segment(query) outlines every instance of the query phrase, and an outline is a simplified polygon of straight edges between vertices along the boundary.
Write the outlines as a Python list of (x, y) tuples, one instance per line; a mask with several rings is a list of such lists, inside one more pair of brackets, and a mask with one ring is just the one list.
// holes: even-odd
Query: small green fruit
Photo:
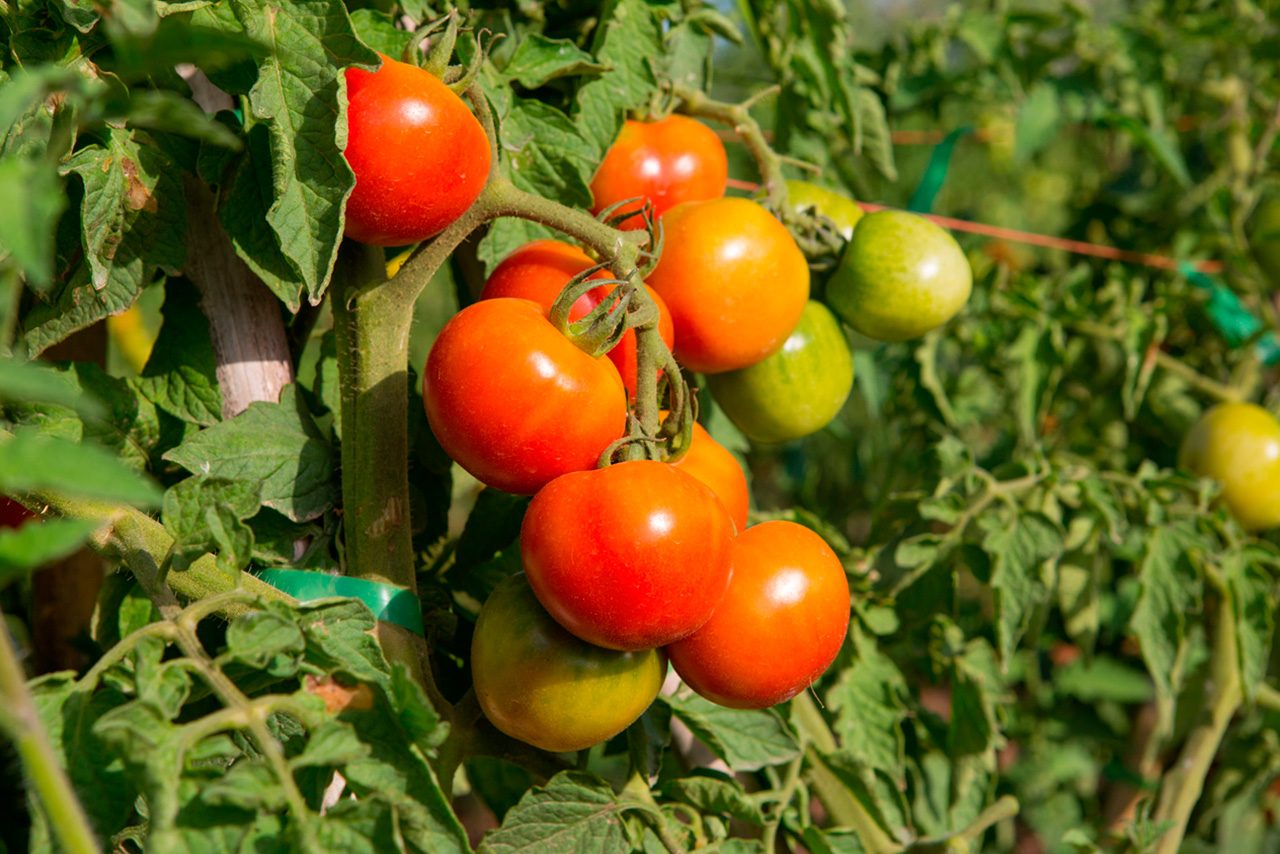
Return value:
[(860, 207), (849, 197), (805, 181), (787, 180), (789, 202), (798, 212), (810, 208), (815, 208), (818, 213), (830, 219), (836, 226), (838, 233), (846, 240), (850, 239), (857, 223), (864, 215)]

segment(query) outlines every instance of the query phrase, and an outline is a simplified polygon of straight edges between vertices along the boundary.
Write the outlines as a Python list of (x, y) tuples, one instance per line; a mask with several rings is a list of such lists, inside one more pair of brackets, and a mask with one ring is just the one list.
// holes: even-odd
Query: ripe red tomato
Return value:
[(749, 493), (746, 478), (741, 466), (733, 454), (713, 439), (701, 425), (695, 422), (692, 441), (686, 454), (672, 465), (684, 472), (695, 477), (710, 487), (729, 513), (737, 532), (746, 531), (749, 506)]
[(484, 603), (477, 619), (470, 652), (475, 694), (486, 717), (502, 732), (547, 751), (564, 752), (582, 749), (609, 739), (637, 719), (656, 697), (667, 671), (667, 662), (660, 649), (630, 652), (599, 648), (574, 637), (551, 618), (535, 597), (522, 572), (503, 580)]
[(487, 181), (491, 156), (489, 143), (482, 127), (463, 101), (429, 71), (382, 56), (383, 64), (376, 73), (354, 68), (346, 70), (348, 106), (348, 143), (343, 153), (356, 176), (356, 185), (346, 203), (346, 236), (367, 244), (390, 246), (414, 243), (433, 236), (455, 221), (472, 205)]
[(549, 322), (542, 307), (523, 299), (491, 299), (468, 306), (448, 321), (432, 346), (423, 374), (424, 407), (432, 430), (447, 454), (483, 483), (508, 492), (530, 494), (560, 475), (594, 467), (604, 449), (624, 432), (627, 407), (622, 382), (611, 361), (592, 358), (567, 339)]
[[(594, 266), (595, 262), (580, 248), (557, 240), (544, 239), (530, 242), (516, 249), (496, 267), (483, 288), (480, 299), (503, 297), (530, 299), (549, 310), (565, 285), (572, 277)], [(618, 344), (606, 354), (618, 369), (630, 398), (635, 399), (637, 373), (636, 336), (634, 330), (628, 330)], [(605, 300), (616, 286), (603, 284), (578, 298), (571, 309), (569, 319), (573, 321), (580, 319)], [(669, 310), (659, 295), (646, 285), (647, 292), (657, 305), (659, 312), (659, 333), (669, 349), (674, 345), (674, 330)], [(606, 270), (601, 270), (590, 278), (609, 279), (612, 275)]]
[[(594, 200), (593, 213), (630, 198), (643, 197), (653, 201), (655, 218), (679, 203), (721, 198), (725, 192), (728, 172), (727, 157), (723, 144), (713, 130), (694, 119), (679, 115), (673, 115), (661, 121), (649, 123), (628, 120), (607, 153), (591, 183)], [(640, 229), (644, 222), (639, 216), (628, 219), (620, 226), (624, 229)], [(620, 210), (640, 210), (641, 202)]]
[(849, 622), (850, 598), (847, 579), (838, 557), (816, 533), (794, 522), (774, 521), (753, 526), (735, 538), (732, 551), (733, 572), (728, 591), (708, 622), (694, 634), (666, 648), (673, 666), (686, 683), (705, 698), (732, 708), (764, 708), (786, 701), (811, 684), (832, 663), (843, 642)]
[(749, 367), (779, 349), (798, 323), (809, 296), (809, 269), (805, 258), (784, 226), (763, 207), (746, 199), (728, 198), (676, 206), (663, 217), (664, 246), (660, 262), (648, 278), (648, 284), (664, 298), (671, 312), (675, 330), (675, 356), (685, 367), (705, 374)]
[(686, 636), (705, 623), (718, 603), (729, 581), (729, 550), (734, 534), (733, 522), (722, 504), (704, 483), (670, 465), (655, 461), (632, 461), (566, 475), (551, 482), (534, 496), (523, 522), (520, 540), (521, 558), (532, 589), (556, 621), (586, 642), (613, 649), (636, 650), (656, 648)]

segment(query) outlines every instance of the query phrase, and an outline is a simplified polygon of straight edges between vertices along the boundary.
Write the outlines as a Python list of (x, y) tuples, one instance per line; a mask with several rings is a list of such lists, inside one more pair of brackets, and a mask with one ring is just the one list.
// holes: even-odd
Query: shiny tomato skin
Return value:
[(708, 374), (748, 367), (779, 349), (798, 323), (809, 296), (809, 269), (806, 259), (785, 227), (763, 207), (746, 199), (728, 198), (676, 206), (663, 217), (664, 245), (660, 261), (646, 282), (664, 298), (671, 312), (675, 334), (675, 356), (687, 369)]
[(611, 738), (639, 717), (655, 698), (667, 673), (667, 662), (661, 650), (627, 651), (608, 650), (586, 643), (566, 631), (548, 615), (533, 593), (522, 572), (503, 580), (486, 600), (478, 616), (472, 642), (471, 663), (475, 693), (485, 715), (501, 732), (553, 753), (583, 749)]
[(685, 683), (707, 699), (724, 706), (747, 709), (765, 708), (782, 703), (804, 690), (828, 668), (836, 656), (847, 633), (850, 611), (848, 582), (839, 558), (814, 531), (789, 521), (773, 521), (752, 526), (733, 540), (733, 576), (726, 594), (708, 622), (696, 633), (666, 648), (672, 664)]
[(522, 561), (531, 586), (546, 609), (566, 629), (589, 643), (618, 650), (641, 650), (662, 646), (691, 634), (709, 618), (729, 582), (729, 550), (735, 526), (726, 509), (706, 484), (666, 463), (649, 460), (626, 462), (558, 477), (535, 495), (523, 521), (520, 539)]
[(691, 444), (686, 454), (671, 465), (695, 477), (710, 487), (729, 513), (737, 532), (746, 531), (749, 506), (749, 489), (743, 469), (732, 453), (713, 439), (701, 425), (695, 422)]
[(1179, 455), (1179, 466), (1195, 475), (1210, 478), (1222, 484), (1220, 499), (1245, 529), (1255, 532), (1280, 526), (1280, 421), (1266, 409), (1250, 403), (1229, 402), (1216, 405), (1204, 413), (1183, 439)]
[(429, 71), (383, 56), (383, 65), (375, 73), (356, 68), (346, 69), (348, 137), (344, 155), (356, 176), (356, 185), (346, 203), (345, 236), (366, 244), (393, 246), (415, 243), (437, 234), (459, 218), (475, 201), (487, 181), (491, 156), (489, 143), (481, 125), (463, 101)]
[[(596, 264), (581, 248), (557, 240), (545, 239), (530, 242), (512, 252), (493, 271), (481, 292), (480, 299), (503, 297), (530, 299), (549, 310), (561, 291), (571, 278)], [(636, 337), (634, 330), (628, 330), (620, 341), (606, 354), (619, 370), (630, 400), (635, 398), (637, 370)], [(571, 309), (569, 319), (575, 321), (583, 317), (607, 298), (616, 285), (602, 285), (580, 296)], [(659, 308), (659, 333), (669, 349), (674, 346), (674, 330), (669, 310), (659, 295), (646, 285), (646, 290)], [(601, 270), (591, 276), (597, 279), (611, 279), (609, 271)]]
[(755, 364), (744, 369), (707, 376), (707, 384), (713, 398), (734, 424), (752, 441), (768, 443), (786, 442), (820, 431), (839, 414), (852, 388), (854, 371), (852, 355), (842, 325), (825, 306), (815, 301), (809, 301), (799, 323), (781, 349)]
[(532, 494), (560, 475), (594, 467), (604, 449), (623, 434), (626, 416), (625, 390), (615, 367), (606, 359), (594, 359), (571, 343), (550, 323), (541, 307), (531, 301), (501, 298), (476, 302), (450, 319), (432, 345), (423, 374), (424, 407), (432, 430), (447, 454), (484, 484), (515, 494)]
[[(594, 202), (592, 213), (598, 213), (607, 207), (627, 199), (643, 197), (653, 201), (654, 216), (658, 217), (677, 204), (719, 198), (724, 195), (727, 183), (728, 167), (724, 145), (713, 130), (694, 119), (679, 114), (656, 122), (626, 121), (617, 138), (606, 154), (591, 183)], [(628, 230), (643, 228), (643, 219), (635, 215), (622, 223), (621, 228)], [(637, 203), (617, 211), (639, 210), (641, 205)]]

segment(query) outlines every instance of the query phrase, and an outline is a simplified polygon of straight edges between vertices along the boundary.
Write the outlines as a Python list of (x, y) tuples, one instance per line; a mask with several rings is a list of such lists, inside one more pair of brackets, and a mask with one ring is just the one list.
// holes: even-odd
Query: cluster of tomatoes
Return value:
[[(441, 445), (457, 463), (489, 487), (532, 497), (520, 534), (521, 573), (504, 581), (483, 604), (471, 647), (474, 686), (485, 715), (504, 732), (546, 749), (565, 752), (598, 743), (630, 725), (656, 697), (670, 663), (687, 684), (714, 703), (760, 709), (785, 701), (812, 683), (833, 662), (847, 632), (851, 598), (842, 564), (820, 536), (802, 526), (781, 520), (748, 527), (746, 478), (736, 459), (695, 423), (688, 451), (676, 461), (634, 460), (597, 467), (603, 452), (624, 435), (639, 373), (635, 332), (628, 331), (604, 358), (593, 357), (550, 321), (551, 308), (570, 280), (590, 274), (595, 261), (576, 245), (546, 239), (522, 246), (495, 268), (478, 301), (454, 315), (433, 344), (422, 376), (426, 417)], [(592, 180), (596, 214), (608, 211), (623, 230), (661, 223), (662, 251), (644, 284), (658, 312), (658, 333), (682, 368), (705, 375), (713, 397), (751, 439), (768, 442), (787, 441), (823, 428), (843, 406), (854, 377), (845, 331), (830, 308), (810, 299), (809, 263), (786, 227), (764, 205), (726, 196), (727, 157), (717, 134), (692, 118), (674, 115), (657, 122), (628, 121)], [(461, 215), (483, 188), (489, 157), (480, 126), (457, 97), (425, 71), (386, 59), (380, 72), (349, 71), (349, 160), (358, 179), (347, 208), (347, 236), (388, 246), (426, 239)], [(949, 235), (919, 217), (888, 212), (849, 220), (848, 248), (827, 300), (844, 321), (882, 341), (913, 337), (951, 317), (969, 295), (969, 266)], [(440, 144), (451, 153), (396, 161), (361, 141), (387, 138), (364, 124), (380, 117), (434, 114), (450, 127)], [(568, 311), (572, 322), (610, 299), (615, 281), (587, 289)], [(420, 78), (432, 110), (392, 105)], [(929, 256), (924, 263), (886, 262), (883, 246)], [(445, 191), (432, 195), (404, 192), (421, 184), (418, 162)], [(483, 162), (459, 162), (458, 150), (484, 151)], [(441, 164), (453, 164), (456, 174), (439, 176)], [(395, 174), (368, 171), (390, 162)]]

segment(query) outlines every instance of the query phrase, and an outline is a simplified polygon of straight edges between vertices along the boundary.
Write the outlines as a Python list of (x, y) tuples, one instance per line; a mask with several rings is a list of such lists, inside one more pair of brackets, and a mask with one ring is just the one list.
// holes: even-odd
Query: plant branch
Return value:
[(1218, 595), (1209, 672), (1205, 685), (1205, 698), (1198, 722), (1187, 738), (1178, 757), (1163, 778), (1156, 807), (1152, 817), (1154, 823), (1170, 821), (1172, 825), (1160, 838), (1154, 854), (1178, 854), (1192, 810), (1201, 796), (1206, 778), (1230, 720), (1243, 702), (1236, 633), (1236, 616), (1229, 597)]
[(776, 212), (787, 208), (788, 196), (785, 178), (782, 170), (784, 159), (772, 150), (759, 124), (750, 114), (751, 105), (762, 98), (777, 94), (781, 87), (773, 86), (760, 92), (744, 103), (734, 104), (714, 100), (696, 88), (683, 84), (673, 84), (672, 92), (682, 103), (683, 111), (694, 116), (710, 119), (731, 125), (742, 139), (758, 166), (762, 179), (761, 184), (768, 196), (769, 206)]
[(63, 851), (69, 854), (97, 854), (101, 851), (89, 821), (39, 719), (6, 627), (4, 613), (0, 611), (0, 727), (9, 734), (32, 787), (48, 818), (49, 823)]

